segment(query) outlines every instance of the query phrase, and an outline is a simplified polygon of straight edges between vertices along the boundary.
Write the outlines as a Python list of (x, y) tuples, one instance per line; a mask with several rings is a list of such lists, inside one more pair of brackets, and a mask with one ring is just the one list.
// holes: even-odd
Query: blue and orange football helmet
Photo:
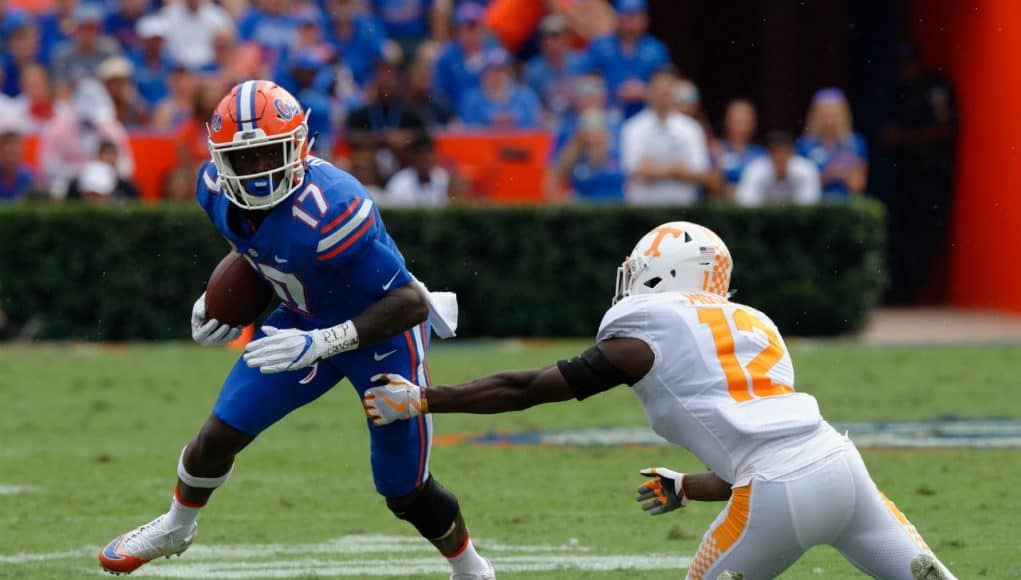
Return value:
[[(264, 80), (249, 80), (234, 86), (218, 105), (208, 123), (209, 149), (218, 173), (222, 190), (231, 202), (244, 209), (268, 209), (280, 203), (300, 187), (304, 178), (309, 147), (308, 115), (293, 95), (273, 82)], [(271, 151), (271, 157), (283, 159), (278, 167), (240, 174), (233, 160), (240, 152)], [(282, 147), (282, 157), (278, 157), (270, 148), (275, 145)]]

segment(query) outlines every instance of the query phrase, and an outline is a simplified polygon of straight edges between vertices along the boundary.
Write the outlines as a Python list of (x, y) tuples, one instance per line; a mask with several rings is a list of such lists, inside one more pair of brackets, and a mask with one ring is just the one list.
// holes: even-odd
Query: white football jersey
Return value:
[(763, 313), (714, 294), (670, 292), (629, 296), (616, 304), (604, 316), (597, 337), (598, 342), (617, 337), (637, 338), (648, 344), (656, 357), (651, 371), (633, 386), (654, 431), (669, 441), (689, 449), (714, 473), (737, 486), (747, 483), (753, 475), (773, 480), (837, 451), (851, 444), (822, 419), (816, 400), (811, 395), (794, 392), (794, 370), (789, 353), (774, 323)]

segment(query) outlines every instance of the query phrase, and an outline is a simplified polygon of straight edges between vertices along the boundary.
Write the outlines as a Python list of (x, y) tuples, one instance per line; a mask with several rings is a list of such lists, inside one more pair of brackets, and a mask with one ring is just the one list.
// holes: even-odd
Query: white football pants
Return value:
[(754, 478), (749, 485), (735, 488), (726, 508), (718, 516), (704, 536), (687, 576), (689, 580), (714, 580), (725, 571), (742, 573), (745, 580), (774, 578), (790, 566), (810, 547), (824, 544), (833, 546), (861, 571), (876, 578), (895, 580), (912, 580), (910, 562), (917, 554), (931, 551), (915, 528), (889, 499), (876, 488), (857, 449), (850, 444), (846, 449), (776, 480)]

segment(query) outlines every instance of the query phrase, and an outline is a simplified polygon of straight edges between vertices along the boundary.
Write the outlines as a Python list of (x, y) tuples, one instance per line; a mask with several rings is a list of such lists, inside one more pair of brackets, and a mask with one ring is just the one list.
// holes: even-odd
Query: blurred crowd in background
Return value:
[[(735, 96), (720, 120), (706, 117), (696, 81), (678, 73), (664, 44), (650, 34), (646, 0), (547, 0), (539, 25), (510, 41), (487, 25), (491, 2), (452, 0), (222, 0), (108, 0), (104, 2), (53, 0), (47, 10), (26, 12), (0, 2), (0, 202), (27, 196), (100, 202), (137, 197), (129, 134), (159, 131), (173, 134), (178, 148), (176, 166), (162, 179), (162, 199), (191, 200), (198, 166), (208, 158), (205, 123), (222, 96), (239, 80), (270, 78), (296, 95), (309, 111), (315, 154), (339, 163), (363, 181), (383, 205), (439, 205), (473, 197), (455, 167), (438, 157), (434, 137), (444, 132), (543, 130), (553, 136), (544, 195), (547, 200), (687, 205), (715, 197), (750, 205), (783, 201), (804, 204), (859, 195), (867, 190), (868, 146), (855, 129), (848, 100), (839, 88), (821, 88), (813, 96), (802, 127), (760, 131), (755, 102)], [(944, 131), (952, 146), (954, 117), (950, 87), (931, 83), (917, 89), (922, 100), (904, 115), (915, 114), (915, 126)], [(907, 124), (891, 128), (883, 145), (925, 148), (932, 143), (917, 140)], [(25, 136), (38, 137), (37, 164), (25, 163)]]

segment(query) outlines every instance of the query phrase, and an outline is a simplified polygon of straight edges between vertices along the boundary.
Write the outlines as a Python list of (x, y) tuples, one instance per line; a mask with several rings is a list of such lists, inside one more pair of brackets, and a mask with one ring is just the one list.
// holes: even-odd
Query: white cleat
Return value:
[(488, 569), (485, 573), (460, 573), (456, 572), (451, 575), (451, 580), (495, 580), (496, 576), (495, 571), (491, 563), (488, 559), (483, 558), (487, 565)]
[(114, 574), (128, 574), (157, 557), (168, 557), (181, 554), (190, 546), (197, 532), (197, 522), (187, 529), (181, 528), (167, 529), (166, 524), (166, 513), (146, 524), (119, 536), (107, 544), (99, 553), (99, 560), (103, 569)]
[(910, 563), (911, 571), (915, 580), (957, 580), (955, 576), (947, 570), (939, 560), (932, 553), (922, 553), (915, 557)]

